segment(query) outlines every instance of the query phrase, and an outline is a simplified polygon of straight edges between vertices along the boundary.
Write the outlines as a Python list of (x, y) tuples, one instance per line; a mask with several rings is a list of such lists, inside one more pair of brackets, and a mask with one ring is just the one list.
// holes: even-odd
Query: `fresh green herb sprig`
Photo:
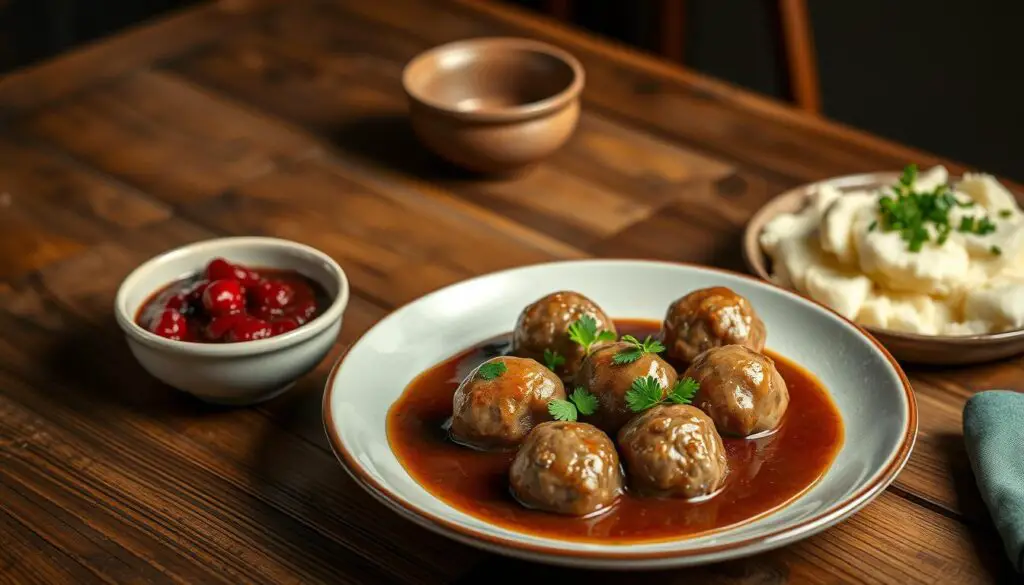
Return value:
[(700, 386), (698, 382), (690, 377), (679, 379), (668, 394), (663, 396), (664, 389), (659, 380), (653, 376), (646, 376), (635, 379), (625, 397), (628, 406), (634, 412), (641, 412), (659, 404), (667, 402), (678, 404), (690, 404)]
[(485, 380), (492, 380), (498, 378), (507, 371), (507, 365), (502, 361), (490, 361), (480, 366), (477, 372), (479, 377)]
[(614, 332), (605, 330), (599, 330), (597, 322), (594, 317), (585, 314), (568, 327), (568, 333), (571, 340), (578, 344), (583, 348), (585, 353), (589, 353), (591, 347), (598, 342), (609, 341), (616, 341), (616, 336)]
[(613, 363), (619, 365), (637, 362), (643, 355), (651, 353), (659, 353), (665, 350), (665, 348), (660, 341), (653, 339), (649, 336), (642, 342), (631, 335), (624, 335), (620, 341), (630, 344), (631, 347), (620, 350), (613, 358)]
[(555, 420), (573, 422), (577, 420), (579, 415), (592, 415), (597, 411), (599, 404), (597, 397), (590, 393), (584, 387), (576, 387), (567, 400), (559, 399), (553, 399), (548, 402), (548, 411)]
[[(879, 220), (869, 225), (869, 232), (881, 228), (883, 232), (898, 231), (910, 252), (920, 252), (924, 245), (933, 239), (928, 227), (930, 223), (934, 227), (936, 245), (944, 245), (953, 229), (950, 220), (950, 211), (957, 207), (969, 208), (975, 205), (972, 201), (959, 201), (948, 184), (939, 185), (930, 191), (916, 191), (914, 186), (918, 175), (918, 166), (911, 164), (906, 166), (900, 178), (892, 188), (892, 194), (881, 197), (878, 202)], [(962, 217), (956, 229), (960, 232), (984, 236), (993, 233), (997, 226), (986, 216)]]
[(560, 366), (566, 362), (566, 358), (562, 356), (556, 351), (545, 349), (543, 353), (543, 359), (546, 367), (553, 372)]

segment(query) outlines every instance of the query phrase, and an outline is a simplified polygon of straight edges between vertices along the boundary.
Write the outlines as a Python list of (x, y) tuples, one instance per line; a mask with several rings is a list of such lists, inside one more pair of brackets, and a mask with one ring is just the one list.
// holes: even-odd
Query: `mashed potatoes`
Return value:
[[(914, 251), (905, 233), (890, 227), (880, 211), (879, 199), (892, 193), (891, 189), (840, 192), (831, 186), (821, 186), (801, 213), (780, 215), (767, 224), (759, 238), (762, 247), (773, 262), (773, 281), (795, 289), (863, 325), (890, 330), (932, 335), (968, 335), (1024, 328), (1024, 214), (1012, 194), (990, 175), (968, 174), (951, 189), (957, 203), (946, 212), (950, 229), (928, 220), (919, 224), (928, 234)], [(948, 182), (947, 169), (936, 167), (913, 178), (913, 192), (929, 192)], [(984, 221), (985, 229), (970, 229)]]

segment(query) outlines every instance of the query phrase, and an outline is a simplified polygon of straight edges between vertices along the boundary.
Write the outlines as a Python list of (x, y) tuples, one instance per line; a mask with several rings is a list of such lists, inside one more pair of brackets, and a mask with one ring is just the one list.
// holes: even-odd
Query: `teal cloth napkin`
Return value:
[(982, 496), (1001, 535), (1008, 555), (1018, 571), (1024, 572), (1024, 393), (999, 390), (980, 392), (970, 398), (965, 405), (963, 420), (967, 452)]

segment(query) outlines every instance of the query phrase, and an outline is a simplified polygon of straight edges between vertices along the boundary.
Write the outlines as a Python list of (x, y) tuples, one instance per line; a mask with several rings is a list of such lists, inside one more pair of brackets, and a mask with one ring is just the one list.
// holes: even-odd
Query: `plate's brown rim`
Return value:
[[(774, 539), (786, 540), (819, 523), (841, 520), (867, 503), (891, 484), (908, 460), (916, 440), (918, 421), (916, 398), (909, 381), (901, 367), (884, 346), (862, 327), (840, 315), (826, 306), (777, 285), (752, 276), (718, 268), (697, 265), (692, 263), (633, 259), (636, 261), (694, 268), (736, 276), (762, 284), (816, 305), (857, 330), (879, 350), (898, 374), (902, 384), (908, 409), (907, 423), (899, 447), (890, 461), (876, 479), (828, 510), (794, 525), (732, 543), (700, 547), (685, 551), (621, 552), (583, 551), (551, 545), (528, 544), (510, 538), (491, 535), (453, 522), (406, 502), (398, 495), (365, 472), (348, 451), (336, 431), (330, 407), (334, 378), (348, 356), (349, 352), (359, 341), (354, 342), (337, 361), (327, 380), (322, 405), (323, 424), (333, 451), (343, 466), (356, 481), (399, 511), (428, 520), (436, 526), (471, 540), (483, 540), (492, 545), (538, 554), (567, 558), (587, 558), (613, 560), (647, 560), (681, 558), (706, 555), (733, 550)], [(531, 266), (596, 261), (629, 261), (629, 259), (590, 259), (536, 264)], [(419, 300), (415, 299), (392, 311), (396, 312)], [(499, 271), (475, 277), (480, 278), (503, 272)], [(566, 539), (565, 544), (575, 544)], [(516, 270), (525, 266), (505, 270)]]
[[(753, 214), (746, 224), (743, 238), (742, 255), (747, 268), (762, 281), (777, 286), (771, 279), (763, 262), (758, 262), (751, 254), (756, 254), (764, 260), (768, 257), (760, 247), (759, 234), (754, 232), (757, 225), (763, 229), (764, 224), (778, 213), (767, 218), (768, 213), (774, 211), (775, 204), (785, 199), (807, 197), (817, 188), (823, 185), (833, 185), (840, 189), (848, 189), (852, 187), (864, 187), (879, 186), (898, 177), (899, 173), (892, 171), (875, 172), (846, 175), (804, 184), (787, 190), (772, 197)], [(995, 345), (1024, 338), (1024, 329), (1019, 329), (994, 333), (958, 336), (944, 335), (931, 335), (903, 332), (857, 325), (874, 335), (911, 342), (920, 342), (936, 344), (947, 344), (959, 346), (971, 345), (978, 346)], [(812, 300), (793, 289), (785, 289)]]

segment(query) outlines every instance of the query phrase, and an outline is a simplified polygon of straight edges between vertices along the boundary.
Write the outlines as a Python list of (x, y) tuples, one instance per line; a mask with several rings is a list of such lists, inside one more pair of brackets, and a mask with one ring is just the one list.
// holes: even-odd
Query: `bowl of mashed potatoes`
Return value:
[(874, 173), (841, 177), (796, 188), (771, 200), (748, 223), (743, 250), (750, 269), (764, 279), (795, 290), (870, 330), (897, 358), (905, 361), (949, 365), (987, 361), (1024, 353), (1024, 214), (1013, 193), (992, 176), (979, 173), (953, 177), (941, 165), (921, 172), (912, 164), (902, 172)]

